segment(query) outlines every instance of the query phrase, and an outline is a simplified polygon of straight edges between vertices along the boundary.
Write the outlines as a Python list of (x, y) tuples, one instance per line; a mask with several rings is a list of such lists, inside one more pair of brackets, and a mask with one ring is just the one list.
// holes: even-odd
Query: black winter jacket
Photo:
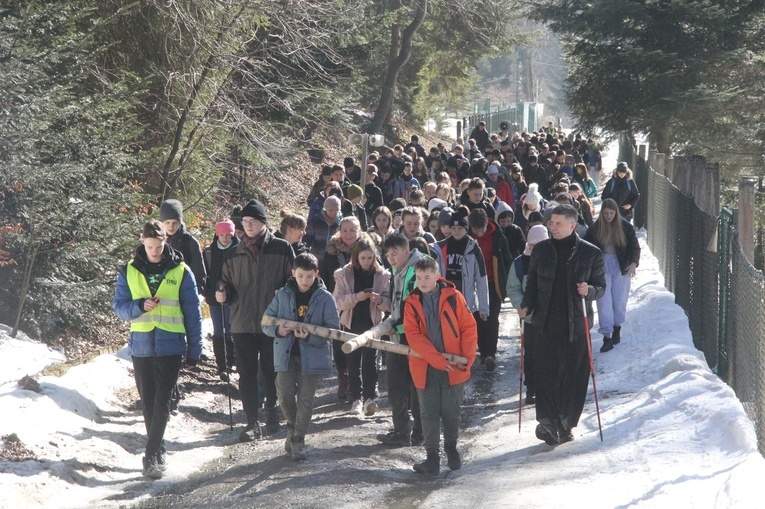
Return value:
[[(589, 326), (593, 325), (593, 313), (591, 303), (604, 295), (606, 283), (603, 255), (600, 249), (588, 242), (580, 239), (577, 234), (575, 246), (567, 267), (567, 283), (565, 289), (553, 288), (557, 261), (557, 253), (550, 239), (542, 241), (535, 246), (530, 259), (527, 283), (521, 306), (527, 308), (527, 313), (532, 313), (530, 323), (541, 331), (545, 329), (545, 325), (548, 320), (568, 320), (568, 340), (573, 342), (576, 338), (585, 338), (584, 316), (582, 310), (581, 298), (575, 289), (578, 282), (587, 282), (589, 286), (586, 303)], [(548, 316), (548, 310), (551, 296), (554, 291), (567, 291), (568, 317)]]
[(205, 266), (207, 273), (207, 279), (204, 292), (205, 299), (209, 306), (220, 306), (216, 299), (215, 294), (220, 285), (219, 282), (221, 275), (223, 265), (230, 254), (234, 252), (239, 242), (239, 238), (235, 236), (232, 237), (232, 241), (228, 248), (222, 250), (218, 246), (218, 236), (216, 235), (210, 245), (205, 248), (203, 255)]
[[(633, 219), (634, 208), (640, 197), (640, 193), (636, 184), (632, 177), (631, 171), (628, 170), (627, 178), (620, 178), (616, 176), (611, 177), (606, 183), (603, 189), (602, 196), (603, 200), (610, 198), (616, 202), (620, 209), (621, 216), (629, 221)], [(627, 204), (631, 206), (629, 209), (622, 208)]]
[[(617, 247), (616, 252), (622, 274), (625, 275), (628, 264), (635, 263), (636, 268), (639, 264), (641, 250), (634, 228), (627, 220), (623, 219), (621, 221), (627, 242), (626, 246)], [(584, 239), (602, 250), (603, 247), (598, 240), (597, 230), (600, 219), (589, 227), (585, 235)]]

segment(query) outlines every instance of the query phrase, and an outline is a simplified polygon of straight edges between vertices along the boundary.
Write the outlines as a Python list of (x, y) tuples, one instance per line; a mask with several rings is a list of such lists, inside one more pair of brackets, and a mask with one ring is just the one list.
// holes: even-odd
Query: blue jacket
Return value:
[[(180, 289), (179, 295), (186, 334), (175, 333), (156, 328), (150, 332), (131, 332), (129, 339), (130, 352), (132, 356), (139, 357), (170, 356), (185, 356), (190, 360), (198, 361), (202, 351), (202, 319), (196, 281), (192, 271), (186, 267)], [(134, 300), (127, 281), (127, 266), (123, 266), (119, 273), (113, 304), (113, 309), (120, 319), (130, 321), (143, 314), (143, 299)], [(181, 255), (167, 244), (164, 253), (165, 259), (162, 277), (169, 270), (176, 267), (183, 262)], [(139, 246), (133, 260), (129, 263), (146, 276), (146, 263), (148, 263), (144, 246)]]
[[(288, 370), (289, 357), (293, 343), (297, 340), (300, 351), (301, 365), (300, 376), (314, 375), (328, 375), (332, 373), (331, 360), (331, 340), (311, 334), (305, 339), (297, 339), (292, 332), (283, 338), (277, 335), (278, 326), (262, 326), (263, 333), (274, 338), (274, 367), (276, 372), (283, 372)], [(335, 329), (340, 329), (338, 312), (334, 298), (326, 289), (321, 279), (317, 278), (314, 291), (309, 301), (307, 313), (302, 322)], [(279, 290), (265, 312), (266, 315), (297, 321), (296, 294), (299, 290), (293, 277)]]

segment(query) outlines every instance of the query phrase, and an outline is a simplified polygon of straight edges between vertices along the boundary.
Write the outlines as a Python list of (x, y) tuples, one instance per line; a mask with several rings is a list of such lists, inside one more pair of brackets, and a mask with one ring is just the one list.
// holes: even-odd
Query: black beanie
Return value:
[(450, 226), (461, 226), (465, 228), (465, 229), (469, 229), (469, 224), (468, 217), (469, 213), (466, 208), (460, 207), (451, 215), (450, 222)]
[(255, 219), (265, 224), (269, 223), (268, 222), (265, 206), (257, 200), (253, 199), (245, 205), (242, 209), (240, 214), (242, 218), (246, 217), (250, 217)]
[(173, 220), (183, 221), (183, 207), (180, 201), (174, 199), (170, 199), (163, 202), (160, 206), (160, 221)]

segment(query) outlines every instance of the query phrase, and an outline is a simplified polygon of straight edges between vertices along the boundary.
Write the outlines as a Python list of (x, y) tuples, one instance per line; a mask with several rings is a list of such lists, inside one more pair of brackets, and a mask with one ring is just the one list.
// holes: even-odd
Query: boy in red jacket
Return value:
[[(453, 284), (440, 276), (437, 262), (431, 257), (422, 257), (415, 264), (417, 287), (406, 299), (404, 305), (404, 329), (410, 347), (422, 357), (409, 357), (411, 375), (418, 394), (427, 460), (412, 466), (417, 473), (437, 474), (440, 467), (439, 447), (441, 422), (443, 422), (444, 445), (449, 469), (456, 470), (461, 467), (461, 459), (457, 449), (457, 443), (464, 383), (470, 378), (470, 368), (475, 360), (477, 344), (476, 321), (467, 308), (466, 300)], [(447, 360), (442, 353), (458, 355), (467, 358), (468, 365), (457, 365)]]

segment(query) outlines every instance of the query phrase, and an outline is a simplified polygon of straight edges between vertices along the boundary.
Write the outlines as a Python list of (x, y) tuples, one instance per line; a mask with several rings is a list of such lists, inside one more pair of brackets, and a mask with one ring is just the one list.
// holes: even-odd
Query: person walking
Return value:
[(590, 369), (587, 339), (581, 300), (584, 296), (587, 302), (587, 319), (592, 323), (592, 302), (604, 294), (606, 282), (603, 255), (597, 247), (581, 239), (575, 232), (578, 214), (574, 206), (562, 204), (555, 207), (548, 226), (553, 238), (537, 243), (531, 255), (526, 289), (518, 314), (522, 320), (531, 314), (531, 322), (539, 331), (533, 354), (536, 373), (534, 383), (536, 387), (536, 437), (550, 445), (556, 445), (574, 440), (572, 429), (577, 426), (583, 409), (589, 383)]
[(263, 373), (265, 396), (266, 430), (271, 434), (279, 430), (279, 419), (275, 381), (273, 339), (262, 331), (261, 319), (277, 290), (284, 286), (291, 276), (295, 255), (288, 241), (275, 237), (267, 227), (268, 220), (265, 206), (257, 200), (252, 200), (240, 211), (245, 234), (240, 243), (224, 263), (220, 281), (222, 287), (215, 293), (218, 303), (231, 305), (231, 328), (235, 349), (240, 392), (247, 423), (240, 435), (240, 441), (247, 442), (261, 437), (261, 429), (258, 420), (258, 378), (259, 361)]
[(601, 352), (610, 351), (621, 339), (621, 327), (625, 321), (626, 309), (631, 283), (631, 278), (635, 276), (640, 257), (641, 249), (633, 226), (626, 220), (620, 217), (618, 204), (610, 198), (603, 201), (599, 217), (586, 232), (585, 239), (600, 248), (604, 252), (606, 285), (605, 294), (596, 301), (599, 320), (598, 332), (604, 336)]
[(142, 409), (147, 436), (143, 463), (143, 475), (151, 479), (160, 479), (167, 465), (164, 435), (170, 415), (171, 393), (176, 384), (184, 356), (188, 366), (196, 366), (202, 351), (202, 320), (195, 278), (192, 271), (183, 261), (181, 255), (167, 244), (167, 232), (158, 220), (150, 220), (143, 227), (140, 246), (136, 250), (133, 260), (119, 270), (113, 305), (113, 309), (119, 318), (130, 322), (129, 346), (137, 389), (142, 402)]
[[(335, 284), (334, 295), (340, 315), (340, 323), (345, 329), (355, 334), (363, 333), (380, 323), (384, 313), (390, 311), (390, 299), (388, 292), (390, 281), (390, 274), (380, 263), (377, 257), (377, 247), (365, 233), (353, 247), (350, 262), (334, 273)], [(348, 394), (352, 404), (350, 413), (357, 416), (363, 412), (366, 416), (374, 415), (378, 408), (375, 398), (377, 387), (377, 350), (369, 347), (362, 347), (346, 355), (348, 370)]]
[(617, 203), (621, 217), (631, 222), (633, 218), (634, 208), (640, 197), (640, 195), (637, 185), (632, 177), (632, 173), (626, 162), (619, 162), (613, 175), (605, 184), (601, 195), (603, 200), (611, 198)]
[(229, 254), (233, 253), (240, 240), (235, 235), (235, 224), (229, 220), (217, 222), (215, 229), (215, 236), (211, 244), (205, 248), (203, 255), (208, 278), (204, 293), (208, 306), (213, 327), (213, 334), (212, 338), (214, 355), (219, 377), (223, 382), (228, 382), (230, 377), (229, 373), (235, 364), (235, 354), (230, 325), (230, 308), (217, 302), (215, 294), (218, 288), (223, 265)]

